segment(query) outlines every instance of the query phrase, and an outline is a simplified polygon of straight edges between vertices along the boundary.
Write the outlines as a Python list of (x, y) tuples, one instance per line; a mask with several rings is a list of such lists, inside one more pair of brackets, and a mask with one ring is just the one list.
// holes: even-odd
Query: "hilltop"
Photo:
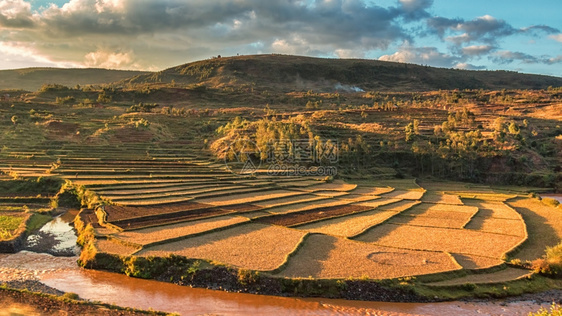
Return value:
[(78, 69), (42, 68), (23, 68), (25, 69), (5, 70), (0, 70), (0, 90), (18, 89), (19, 90), (36, 91), (44, 84), (54, 83), (68, 86), (83, 85), (92, 84), (90, 85), (104, 84), (125, 79), (134, 76), (147, 74), (149, 72), (113, 70), (92, 68)]
[(257, 55), (216, 58), (189, 63), (164, 70), (159, 72), (139, 75), (119, 82), (119, 84), (155, 84), (159, 83), (200, 84), (213, 88), (248, 86), (281, 92), (311, 90), (323, 92), (341, 91), (346, 92), (356, 92), (372, 90), (381, 91), (422, 91), (460, 89), (488, 89), (492, 90), (511, 89), (543, 89), (549, 86), (562, 86), (562, 78), (549, 76), (525, 74), (506, 71), (474, 71), (439, 68), (409, 64), (363, 59), (333, 59), (283, 55)]

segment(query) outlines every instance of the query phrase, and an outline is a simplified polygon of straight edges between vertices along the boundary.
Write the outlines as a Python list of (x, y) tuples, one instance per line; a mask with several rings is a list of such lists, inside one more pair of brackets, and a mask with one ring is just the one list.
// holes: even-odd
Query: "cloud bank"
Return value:
[[(528, 56), (523, 53), (500, 50), (502, 39), (512, 36), (543, 36), (562, 43), (561, 30), (545, 25), (533, 25), (517, 28), (503, 20), (487, 15), (468, 20), (432, 16), (433, 0), (399, 0), (393, 6), (384, 7), (362, 0), (282, 0), (276, 1), (242, 0), (227, 1), (213, 0), (72, 0), (61, 6), (51, 5), (33, 10), (29, 0), (0, 0), (0, 53), (5, 54), (4, 61), (17, 65), (25, 61), (63, 67), (94, 67), (155, 70), (220, 54), (226, 55), (266, 53), (277, 53), (346, 58), (379, 57), (384, 60), (424, 64), (434, 66), (479, 69), (483, 66), (470, 64), (483, 58), (501, 64), (520, 63), (560, 64), (560, 56)], [(424, 38), (435, 38), (448, 47), (445, 52), (435, 47), (417, 44)]]

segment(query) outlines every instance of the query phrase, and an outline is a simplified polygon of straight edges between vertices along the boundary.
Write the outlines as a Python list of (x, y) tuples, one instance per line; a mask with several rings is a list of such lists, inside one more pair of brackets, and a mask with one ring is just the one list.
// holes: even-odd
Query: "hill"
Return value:
[(562, 78), (549, 76), (535, 75), (506, 71), (474, 71), (439, 68), (409, 64), (372, 60), (350, 59), (332, 59), (282, 55), (254, 55), (211, 59), (189, 63), (154, 73), (139, 75), (120, 82), (120, 84), (164, 83), (195, 84), (203, 84), (209, 87), (249, 86), (276, 91), (299, 91), (312, 89), (316, 91), (331, 92), (336, 90), (349, 92), (366, 90), (389, 91), (424, 91), (446, 89), (542, 89), (551, 86), (562, 86)]
[(30, 91), (37, 91), (43, 84), (54, 83), (70, 86), (92, 84), (103, 84), (121, 80), (135, 76), (148, 74), (148, 72), (112, 70), (91, 68), (81, 69), (38, 68), (23, 68), (25, 69), (5, 70), (0, 70), (0, 90), (19, 89)]

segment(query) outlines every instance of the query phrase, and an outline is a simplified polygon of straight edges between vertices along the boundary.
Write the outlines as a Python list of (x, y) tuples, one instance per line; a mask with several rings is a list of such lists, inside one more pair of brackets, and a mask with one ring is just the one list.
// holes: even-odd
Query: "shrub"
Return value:
[(530, 313), (529, 316), (562, 316), (562, 306), (558, 305), (553, 303), (551, 306), (550, 311), (544, 308), (541, 308), (538, 312), (534, 313)]
[(552, 198), (542, 198), (541, 202), (546, 205), (554, 207), (556, 207), (561, 203), (557, 200)]
[(533, 261), (532, 266), (533, 270), (538, 273), (551, 277), (556, 278), (562, 278), (562, 243), (561, 243), (553, 247), (548, 247), (544, 258)]

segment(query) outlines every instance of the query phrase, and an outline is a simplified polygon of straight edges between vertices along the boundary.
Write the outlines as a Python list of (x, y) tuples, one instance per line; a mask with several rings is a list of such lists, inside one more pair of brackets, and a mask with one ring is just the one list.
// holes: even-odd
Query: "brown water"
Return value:
[[(301, 315), (480, 315), (526, 315), (530, 312), (538, 310), (542, 306), (548, 308), (548, 304), (538, 304), (528, 301), (511, 303), (493, 302), (472, 303), (456, 302), (423, 304), (415, 303), (389, 303), (306, 298), (292, 298), (235, 293), (193, 288), (149, 280), (131, 278), (124, 275), (99, 271), (79, 269), (76, 265), (77, 257), (56, 257), (49, 254), (23, 251), (15, 254), (0, 254), (0, 281), (23, 280), (38, 280), (61, 291), (77, 293), (81, 298), (128, 307), (178, 313), (182, 315)], [(72, 217), (64, 215), (48, 224), (45, 229), (46, 235), (55, 238), (50, 247), (61, 249), (72, 249), (75, 238), (66, 225)], [(4, 315), (4, 310), (0, 310), (0, 316)]]
[(42, 282), (60, 290), (76, 293), (82, 298), (130, 307), (159, 310), (169, 312), (176, 312), (182, 315), (200, 315), (204, 314), (223, 315), (382, 315), (526, 315), (530, 312), (538, 310), (542, 305), (547, 308), (548, 304), (539, 305), (533, 302), (519, 302), (503, 304), (499, 302), (486, 302), (478, 303), (456, 302), (422, 304), (416, 303), (387, 303), (326, 299), (292, 298), (236, 293), (193, 288), (149, 280), (130, 278), (123, 275), (99, 271), (75, 269), (73, 270), (48, 273), (40, 277)]

